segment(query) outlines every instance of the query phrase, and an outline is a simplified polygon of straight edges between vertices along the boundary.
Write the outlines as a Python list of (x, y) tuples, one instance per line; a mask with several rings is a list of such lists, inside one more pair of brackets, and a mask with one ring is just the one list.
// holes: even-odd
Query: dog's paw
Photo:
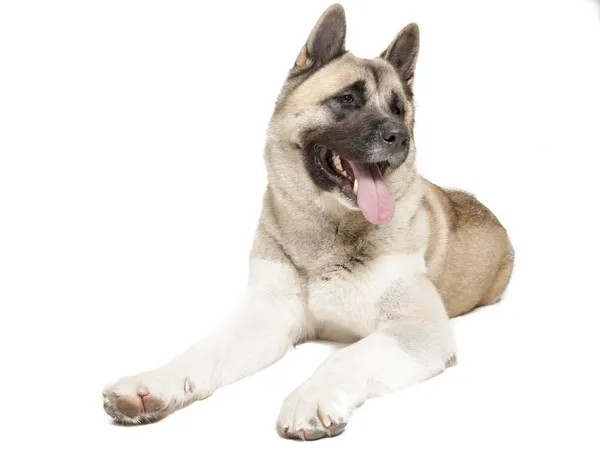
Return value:
[(278, 420), (278, 431), (284, 437), (295, 439), (310, 440), (336, 436), (343, 432), (351, 411), (347, 396), (332, 383), (325, 385), (311, 385), (307, 383), (290, 394), (284, 401)]
[(162, 374), (158, 372), (148, 372), (134, 376), (125, 377), (113, 384), (106, 386), (103, 392), (103, 405), (106, 412), (118, 422), (129, 424), (133, 424), (153, 422), (162, 419), (178, 408), (182, 406), (188, 401), (192, 400), (194, 388), (190, 380), (184, 377), (175, 377), (171, 374)]

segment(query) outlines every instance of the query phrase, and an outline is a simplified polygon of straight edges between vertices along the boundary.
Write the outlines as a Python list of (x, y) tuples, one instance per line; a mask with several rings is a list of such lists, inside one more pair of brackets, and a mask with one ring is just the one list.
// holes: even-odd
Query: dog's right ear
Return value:
[(306, 43), (301, 50), (290, 75), (297, 75), (309, 71), (314, 71), (322, 67), (332, 60), (340, 56), (345, 53), (346, 19), (343, 7), (339, 4), (334, 4), (327, 9), (321, 16), (310, 34)]
[(397, 71), (398, 75), (408, 91), (410, 97), (412, 94), (412, 88), (414, 79), (415, 67), (418, 60), (420, 35), (419, 28), (416, 23), (411, 23), (403, 28), (389, 46), (380, 56), (391, 63)]

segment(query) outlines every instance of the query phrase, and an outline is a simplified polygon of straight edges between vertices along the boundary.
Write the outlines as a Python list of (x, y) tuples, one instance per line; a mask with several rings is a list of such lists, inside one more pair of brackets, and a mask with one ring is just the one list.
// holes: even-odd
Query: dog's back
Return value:
[(425, 179), (425, 190), (424, 203), (429, 215), (430, 229), (430, 239), (426, 257), (429, 273), (440, 293), (450, 318), (469, 312), (475, 307), (488, 305), (496, 302), (504, 291), (511, 277), (514, 259), (514, 251), (505, 229), (495, 215), (472, 195), (463, 191), (441, 188)]

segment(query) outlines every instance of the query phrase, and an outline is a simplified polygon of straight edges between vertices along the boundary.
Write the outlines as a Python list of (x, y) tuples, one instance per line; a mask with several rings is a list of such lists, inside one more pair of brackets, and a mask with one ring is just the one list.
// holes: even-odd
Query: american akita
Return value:
[(419, 30), (416, 24), (407, 25), (379, 57), (361, 60), (345, 50), (346, 23), (344, 9), (336, 3), (323, 13), (302, 48), (284, 84), (270, 121), (264, 156), (269, 178), (251, 254), (246, 298), (236, 316), (216, 332), (157, 369), (122, 379), (106, 387), (103, 394), (104, 409), (119, 422), (138, 423), (157, 420), (277, 361), (293, 345), (309, 339), (326, 339), (351, 343), (328, 358), (311, 377), (284, 400), (278, 421), (278, 430), (285, 437), (311, 439), (337, 435), (344, 429), (353, 409), (371, 397), (395, 391), (437, 375), (456, 362), (456, 348), (449, 319), (498, 300), (512, 274), (514, 252), (506, 232), (495, 216), (469, 193), (442, 189), (419, 176), (415, 164), (413, 82), (419, 47)]

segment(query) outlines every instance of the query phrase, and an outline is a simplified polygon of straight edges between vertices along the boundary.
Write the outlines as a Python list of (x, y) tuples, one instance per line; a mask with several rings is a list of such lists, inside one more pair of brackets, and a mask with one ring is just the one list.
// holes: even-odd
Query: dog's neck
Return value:
[(321, 192), (312, 197), (297, 195), (297, 192), (290, 192), (278, 183), (272, 181), (268, 183), (265, 198), (265, 207), (281, 226), (289, 230), (295, 230), (297, 223), (302, 229), (297, 232), (306, 231), (306, 226), (309, 222), (313, 231), (319, 230), (320, 233), (330, 231), (334, 232), (341, 227), (346, 228), (357, 234), (369, 233), (377, 229), (397, 228), (402, 227), (409, 222), (415, 212), (407, 209), (406, 205), (415, 205), (414, 201), (407, 200), (422, 196), (422, 189), (421, 178), (412, 167), (398, 168), (388, 179), (396, 201), (396, 214), (390, 223), (377, 226), (370, 224), (357, 208), (350, 208), (344, 205), (331, 193)]

